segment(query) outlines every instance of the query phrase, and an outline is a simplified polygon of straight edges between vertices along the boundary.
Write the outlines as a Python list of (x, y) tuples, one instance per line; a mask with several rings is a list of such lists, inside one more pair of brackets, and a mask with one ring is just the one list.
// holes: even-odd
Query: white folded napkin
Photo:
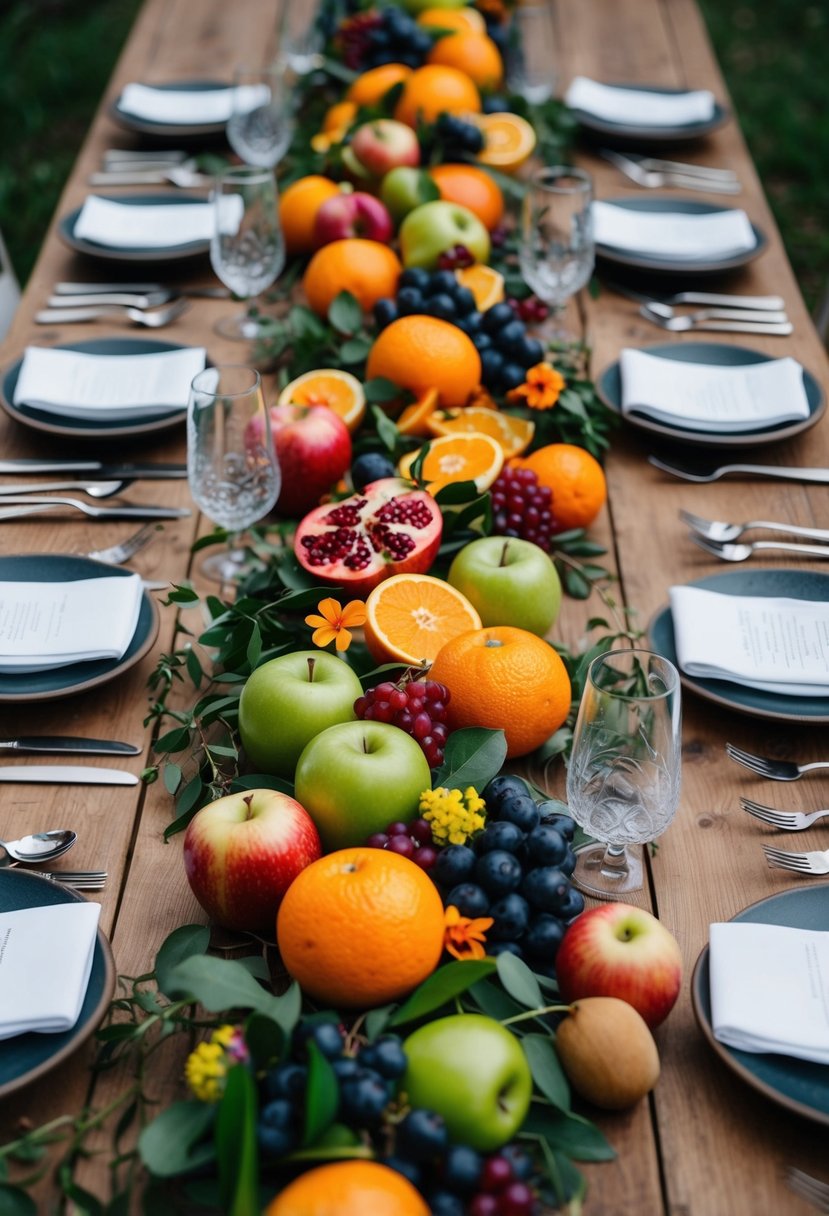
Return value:
[(186, 125), (194, 125), (226, 123), (234, 111), (247, 112), (268, 102), (271, 93), (266, 85), (231, 87), (218, 87), (214, 89), (189, 90), (163, 89), (138, 83), (129, 83), (124, 88), (118, 103), (119, 109), (146, 121)]
[(689, 586), (673, 586), (669, 593), (678, 662), (681, 669), (691, 676), (726, 680), (749, 687), (790, 696), (829, 695), (829, 603), (781, 597), (753, 597), (728, 595)]
[(713, 1033), (718, 1041), (740, 1050), (756, 1053), (776, 1053), (829, 1066), (829, 932), (742, 922), (711, 924), (709, 963)]
[[(144, 205), (121, 203), (90, 194), (85, 201), (74, 226), (74, 237), (113, 248), (158, 249), (211, 240), (216, 224), (214, 205), (207, 201), (177, 204)], [(228, 194), (221, 199), (221, 231), (237, 231), (244, 209), (242, 197)]]
[(121, 659), (135, 633), (141, 606), (142, 584), (139, 576), (134, 574), (126, 577), (118, 576), (58, 582), (0, 582), (0, 672), (13, 674), (38, 671), (96, 659)]
[(707, 121), (713, 117), (715, 109), (715, 97), (709, 90), (697, 90), (668, 94), (656, 93), (630, 87), (607, 85), (582, 76), (576, 76), (565, 94), (565, 102), (568, 107), (581, 110), (605, 121), (634, 126), (655, 127), (677, 127)]
[(58, 1033), (70, 1030), (79, 1019), (91, 973), (100, 905), (96, 903), (72, 902), (0, 913), (0, 1040), (29, 1032)]
[(591, 205), (596, 245), (657, 257), (694, 260), (727, 258), (755, 248), (756, 240), (749, 220), (744, 210), (738, 209), (699, 214), (672, 212), (659, 213), (634, 210), (611, 203), (597, 201)]
[(15, 405), (27, 404), (65, 417), (104, 421), (116, 421), (152, 411), (162, 413), (186, 409), (192, 379), (205, 368), (206, 352), (204, 348), (189, 347), (160, 353), (122, 356), (94, 355), (67, 350), (27, 347), (12, 398)]
[(803, 381), (803, 367), (790, 357), (737, 367), (726, 367), (667, 359), (632, 349), (624, 349), (620, 357), (623, 413), (641, 413), (667, 423), (678, 423), (690, 429), (711, 432), (751, 431), (761, 427), (809, 418), (809, 405)]

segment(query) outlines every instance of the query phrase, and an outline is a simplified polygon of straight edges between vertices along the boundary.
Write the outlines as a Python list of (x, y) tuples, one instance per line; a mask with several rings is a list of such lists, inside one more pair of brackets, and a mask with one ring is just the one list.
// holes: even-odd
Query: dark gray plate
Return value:
[[(0, 673), (0, 702), (16, 703), (51, 699), (71, 695), (110, 681), (132, 667), (150, 650), (158, 633), (159, 615), (155, 602), (144, 591), (135, 633), (127, 650), (120, 660), (105, 659), (80, 662), (44, 671), (14, 674)], [(132, 572), (122, 567), (111, 566), (85, 557), (59, 554), (0, 556), (0, 581), (58, 582), (89, 578), (128, 577)]]
[[(69, 437), (91, 439), (104, 438), (111, 440), (159, 431), (178, 425), (186, 419), (186, 408), (162, 413), (148, 408), (147, 413), (118, 421), (101, 422), (89, 419), (65, 418), (55, 412), (23, 403), (14, 405), (14, 394), (22, 363), (22, 357), (7, 368), (0, 383), (0, 404), (15, 421), (38, 430)], [(53, 348), (103, 356), (153, 354), (183, 349), (183, 345), (151, 339), (125, 337), (108, 337), (58, 345)]]
[[(205, 255), (209, 250), (210, 240), (199, 240), (171, 246), (143, 248), (135, 247), (114, 247), (75, 237), (74, 230), (82, 208), (77, 208), (59, 220), (58, 233), (64, 243), (74, 250), (94, 257), (112, 261), (145, 262), (164, 262), (180, 260)], [(185, 205), (205, 201), (197, 196), (169, 193), (165, 194), (111, 195), (100, 195), (100, 197), (129, 206)]]
[[(712, 1048), (728, 1067), (750, 1085), (781, 1106), (829, 1127), (829, 1066), (775, 1054), (749, 1053), (725, 1046), (714, 1038), (711, 1022), (709, 949), (707, 945), (699, 957), (692, 978), (691, 993), (694, 1012), (701, 1030)], [(768, 924), (829, 932), (829, 884), (821, 883), (784, 891), (751, 905), (733, 917), (732, 921)]]
[[(108, 941), (99, 928), (93, 956), (93, 963), (89, 983), (78, 1021), (71, 1030), (60, 1033), (28, 1033), (0, 1041), (0, 1098), (6, 1099), (13, 1092), (60, 1065), (88, 1039), (105, 1015), (115, 988), (115, 967)], [(75, 892), (31, 873), (13, 869), (0, 870), (0, 913), (41, 906), (83, 902), (81, 896)]]
[[(818, 421), (825, 411), (825, 397), (817, 380), (804, 368), (803, 377), (809, 408), (809, 416), (801, 421), (784, 423), (749, 431), (707, 432), (658, 421), (643, 414), (622, 414), (620, 365), (618, 359), (603, 370), (596, 382), (597, 392), (609, 409), (637, 428), (672, 440), (681, 440), (683, 444), (715, 448), (757, 446), (783, 440), (808, 429)], [(743, 366), (770, 361), (773, 357), (745, 348), (720, 343), (688, 341), (661, 344), (641, 348), (645, 353), (670, 360), (728, 367)]]
[[(636, 143), (647, 143), (653, 145), (663, 145), (692, 142), (707, 135), (723, 124), (729, 118), (729, 110), (715, 101), (714, 112), (711, 118), (705, 121), (670, 127), (661, 126), (633, 125), (606, 121), (579, 109), (571, 109), (570, 113), (587, 132), (602, 136), (604, 142), (626, 146)], [(680, 94), (688, 90), (640, 85), (636, 84), (636, 90), (662, 95)]]
[[(748, 715), (779, 721), (814, 723), (829, 723), (829, 696), (793, 696), (759, 690), (722, 680), (705, 679), (689, 675), (680, 669), (680, 679), (685, 688), (712, 702)], [(686, 585), (726, 594), (744, 596), (784, 597), (823, 602), (829, 601), (829, 574), (791, 569), (757, 569), (752, 571), (730, 570), (691, 581)], [(670, 607), (666, 605), (653, 616), (648, 626), (648, 637), (652, 648), (678, 666), (672, 618)]]
[[(677, 260), (653, 256), (644, 251), (640, 252), (621, 251), (601, 244), (596, 244), (596, 256), (608, 263), (621, 267), (627, 267), (656, 274), (668, 273), (676, 277), (689, 277), (722, 273), (745, 265), (756, 258), (765, 250), (767, 239), (762, 231), (752, 223), (752, 228), (756, 242), (753, 248), (727, 258), (710, 259), (706, 258)], [(643, 198), (619, 197), (601, 200), (630, 210), (657, 214), (676, 213), (692, 215), (711, 214), (735, 209), (688, 198), (651, 197)]]
[[(130, 130), (164, 138), (197, 137), (222, 134), (225, 130), (226, 123), (210, 123), (188, 124), (154, 122), (137, 116), (120, 109), (120, 97), (110, 106), (110, 115), (120, 125)], [(214, 80), (186, 80), (159, 84), (153, 83), (152, 87), (161, 90), (181, 92), (207, 92), (229, 87), (230, 82)]]

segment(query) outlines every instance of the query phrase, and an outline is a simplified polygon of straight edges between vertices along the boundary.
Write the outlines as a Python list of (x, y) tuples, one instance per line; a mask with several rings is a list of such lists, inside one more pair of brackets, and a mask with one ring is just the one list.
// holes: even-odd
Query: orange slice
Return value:
[(363, 418), (366, 410), (366, 402), (362, 384), (354, 375), (338, 369), (319, 369), (304, 374), (290, 382), (282, 391), (278, 399), (279, 406), (290, 403), (307, 406), (320, 405), (328, 407), (344, 421), (350, 432), (356, 430)]
[(416, 401), (405, 408), (395, 423), (400, 434), (425, 437), (431, 434), (428, 423), (429, 419), (439, 405), (439, 394), (437, 389), (429, 389)]
[(460, 283), (472, 291), (474, 297), (477, 310), (483, 313), (504, 299), (504, 278), (500, 273), (491, 267), (479, 263), (456, 271), (455, 276)]
[[(500, 444), (488, 434), (475, 432), (445, 435), (431, 441), (421, 471), (421, 476), (429, 493), (435, 494), (446, 485), (466, 481), (474, 481), (479, 492), (483, 492), (495, 481), (504, 463), (504, 453)], [(422, 449), (403, 456), (398, 469), (403, 477), (408, 477), (412, 466)]]
[(466, 408), (437, 411), (426, 420), (430, 433), (439, 436), (474, 432), (491, 436), (502, 448), (505, 460), (523, 453), (531, 442), (535, 431), (535, 425), (532, 421), (497, 410), (481, 406), (471, 406)]
[(366, 602), (365, 640), (372, 657), (378, 662), (397, 661), (415, 665), (432, 661), (444, 644), (459, 634), (481, 628), (479, 615), (467, 598), (444, 580), (427, 575), (399, 574), (386, 579), (371, 592)]
[(522, 117), (511, 112), (506, 111), (482, 115), (475, 114), (467, 116), (469, 121), (475, 123), (482, 131), (485, 137), (485, 148), (479, 153), (477, 159), (483, 164), (498, 168), (507, 173), (515, 172), (531, 156), (536, 144), (536, 136), (532, 125)]

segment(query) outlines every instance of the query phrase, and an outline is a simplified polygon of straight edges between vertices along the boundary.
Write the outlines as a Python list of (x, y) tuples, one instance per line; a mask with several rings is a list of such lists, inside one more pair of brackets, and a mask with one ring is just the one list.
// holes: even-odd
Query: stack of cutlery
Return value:
[[(679, 518), (689, 527), (689, 537), (700, 549), (724, 561), (737, 562), (745, 561), (756, 553), (772, 550), (806, 557), (829, 558), (829, 531), (790, 524), (784, 522), (763, 520), (750, 520), (738, 523), (706, 519), (685, 510), (679, 510)], [(778, 540), (756, 540), (744, 543), (735, 543), (747, 532), (754, 530), (776, 532), (818, 543), (808, 544)]]
[(198, 161), (182, 150), (132, 150), (110, 149), (105, 152), (101, 170), (89, 176), (89, 184), (98, 187), (149, 185), (172, 185), (182, 188), (200, 187), (210, 185), (213, 178), (199, 171)]
[(613, 164), (630, 180), (641, 187), (650, 188), (674, 187), (720, 194), (736, 194), (741, 192), (739, 181), (732, 170), (666, 160), (630, 152), (623, 154), (611, 149), (600, 149), (599, 153), (604, 159)]
[[(685, 291), (666, 296), (658, 297), (633, 290), (624, 285), (605, 280), (603, 284), (612, 291), (640, 304), (639, 312), (642, 317), (661, 328), (674, 332), (700, 331), (750, 333), (768, 336), (788, 336), (794, 331), (786, 313), (784, 300), (778, 296), (746, 296), (694, 291)], [(692, 306), (693, 312), (677, 312), (681, 306)]]
[(47, 301), (47, 307), (35, 314), (35, 321), (39, 324), (77, 323), (102, 319), (127, 321), (150, 328), (161, 328), (179, 318), (191, 305), (186, 297), (229, 298), (229, 290), (220, 287), (188, 288), (148, 282), (94, 283), (58, 282)]

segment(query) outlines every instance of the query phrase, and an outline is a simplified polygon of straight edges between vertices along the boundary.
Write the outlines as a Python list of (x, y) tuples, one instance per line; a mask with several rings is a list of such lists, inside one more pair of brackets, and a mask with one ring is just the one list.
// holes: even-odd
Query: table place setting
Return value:
[(628, 253), (647, 252), (651, 257), (677, 260), (724, 259), (733, 257), (754, 249), (756, 238), (748, 217), (743, 209), (715, 210), (708, 213), (686, 214), (679, 211), (642, 214), (628, 208), (620, 202), (596, 200), (591, 207), (596, 245)]
[[(205, 201), (170, 199), (143, 207), (139, 201), (125, 202), (89, 195), (84, 203), (72, 229), (76, 238), (112, 248), (149, 249), (183, 246), (192, 243), (209, 243), (216, 229), (216, 216), (213, 206)], [(235, 231), (242, 213), (241, 199), (228, 194), (222, 203), (220, 222), (221, 231)]]
[(573, 79), (564, 96), (564, 102), (588, 137), (602, 136), (603, 141), (626, 147), (640, 143), (656, 146), (692, 142), (712, 132), (726, 121), (729, 113), (710, 90), (670, 88), (643, 84), (604, 83), (580, 75)]
[(626, 177), (635, 184), (650, 189), (657, 189), (666, 187), (692, 189), (710, 193), (733, 194), (741, 193), (742, 188), (733, 171), (681, 162), (669, 161), (634, 153), (622, 154), (614, 149), (598, 149), (599, 155), (618, 169)]
[(119, 111), (149, 123), (192, 127), (226, 124), (235, 110), (250, 111), (268, 101), (271, 93), (264, 85), (236, 86), (231, 85), (193, 88), (149, 85), (131, 81), (122, 90), (117, 103)]

